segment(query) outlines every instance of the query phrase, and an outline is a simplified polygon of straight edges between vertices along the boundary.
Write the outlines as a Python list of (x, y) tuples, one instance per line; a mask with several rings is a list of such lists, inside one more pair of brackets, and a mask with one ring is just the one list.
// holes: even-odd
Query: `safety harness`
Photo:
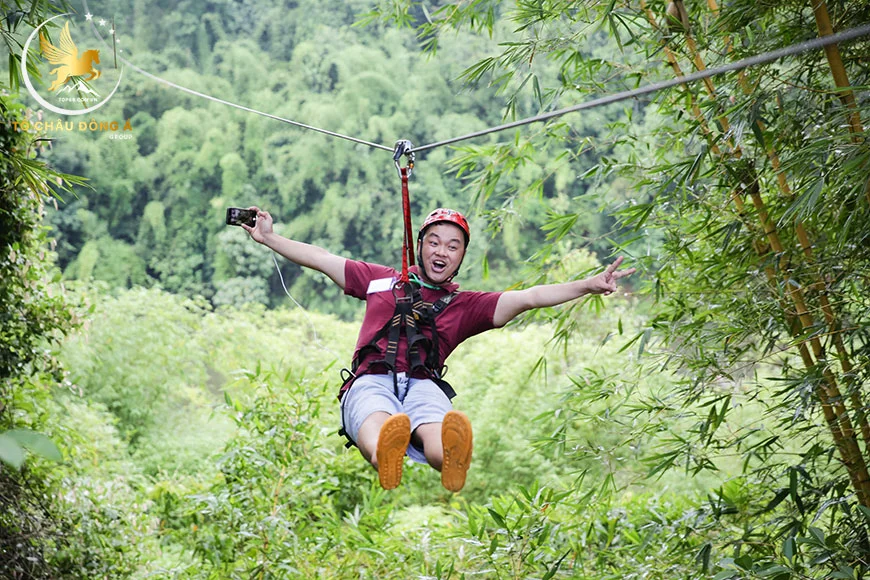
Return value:
[[(396, 302), (394, 314), (388, 322), (378, 331), (370, 342), (359, 349), (354, 356), (350, 369), (344, 368), (341, 372), (343, 383), (339, 395), (339, 400), (355, 379), (362, 363), (373, 353), (382, 357), (368, 363), (366, 369), (373, 367), (381, 367), (394, 374), (394, 391), (398, 396), (398, 380), (395, 372), (399, 342), (403, 335), (407, 343), (408, 375), (421, 370), (428, 377), (447, 385), (447, 390), (439, 383), (450, 399), (456, 394), (442, 379), (446, 366), (440, 364), (439, 340), (435, 325), (436, 319), (460, 292), (456, 291), (443, 296), (433, 303), (425, 302), (422, 298), (420, 287), (414, 283), (410, 283), (412, 290), (410, 295), (398, 296), (395, 287), (393, 292)], [(386, 348), (382, 351), (378, 343), (387, 336)], [(425, 335), (422, 330), (425, 326), (431, 328), (431, 338)]]
[[(404, 224), (404, 237), (402, 255), (402, 272), (392, 288), (395, 304), (394, 316), (375, 334), (372, 340), (357, 351), (352, 361), (351, 368), (341, 369), (342, 385), (338, 394), (339, 401), (353, 384), (364, 361), (373, 354), (381, 357), (368, 363), (363, 371), (373, 367), (383, 368), (392, 373), (395, 393), (398, 398), (398, 379), (396, 371), (396, 362), (400, 340), (404, 337), (407, 344), (408, 375), (421, 372), (436, 383), (451, 400), (456, 394), (452, 387), (443, 379), (447, 366), (441, 364), (438, 335), (435, 323), (437, 316), (444, 311), (457, 295), (458, 291), (446, 294), (433, 303), (425, 302), (422, 297), (422, 287), (425, 283), (409, 271), (409, 267), (415, 265), (408, 185), (408, 178), (414, 166), (413, 146), (409, 140), (397, 141), (394, 160), (401, 180)], [(339, 434), (348, 438), (348, 447), (356, 444), (346, 433), (343, 420)], [(401, 167), (399, 160), (404, 154), (409, 160), (408, 167)], [(382, 351), (378, 344), (386, 336), (386, 348)], [(431, 338), (421, 331), (426, 327), (430, 329)]]
[[(436, 319), (447, 307), (460, 292), (455, 291), (443, 296), (433, 303), (424, 302), (419, 284), (412, 282), (405, 286), (412, 288), (409, 295), (398, 295), (397, 290), (399, 283), (392, 290), (397, 303), (394, 314), (388, 322), (378, 331), (370, 342), (359, 349), (354, 356), (350, 369), (345, 368), (341, 370), (342, 384), (338, 397), (340, 401), (358, 376), (361, 364), (373, 353), (381, 357), (368, 363), (364, 370), (374, 367), (384, 368), (392, 374), (393, 380), (394, 392), (399, 397), (398, 378), (396, 371), (396, 361), (399, 343), (403, 336), (407, 342), (408, 376), (420, 371), (438, 385), (448, 398), (452, 399), (456, 394), (451, 385), (443, 379), (447, 366), (441, 364), (438, 335), (435, 323)], [(347, 448), (355, 444), (344, 429), (344, 420), (338, 435), (348, 437)], [(386, 348), (382, 350), (377, 344), (387, 336)], [(431, 328), (431, 338), (425, 335), (421, 330), (426, 327)]]

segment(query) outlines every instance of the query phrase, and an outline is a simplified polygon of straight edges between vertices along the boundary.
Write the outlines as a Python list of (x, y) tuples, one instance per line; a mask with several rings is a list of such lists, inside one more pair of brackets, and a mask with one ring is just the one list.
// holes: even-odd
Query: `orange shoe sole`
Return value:
[(442, 484), (448, 491), (457, 492), (463, 488), (471, 461), (473, 444), (473, 440), (471, 423), (466, 415), (457, 411), (450, 411), (445, 415), (442, 426), (443, 461), (441, 475)]
[(410, 430), (410, 419), (405, 413), (398, 413), (389, 417), (382, 426), (379, 432), (376, 454), (378, 465), (378, 474), (381, 487), (386, 490), (394, 489), (401, 483), (404, 459), (411, 435)]

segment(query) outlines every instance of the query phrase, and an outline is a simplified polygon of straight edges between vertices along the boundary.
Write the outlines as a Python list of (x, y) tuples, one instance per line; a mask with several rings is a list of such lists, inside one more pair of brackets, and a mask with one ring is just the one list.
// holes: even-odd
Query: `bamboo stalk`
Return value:
[[(858, 484), (855, 489), (863, 494), (862, 503), (870, 502), (870, 477), (864, 457), (857, 442), (857, 438), (848, 411), (842, 401), (836, 378), (828, 368), (824, 368), (826, 398), (833, 403), (832, 407), (838, 418), (843, 446), (847, 453), (843, 457), (850, 475)], [(773, 250), (785, 259), (786, 253), (778, 234), (775, 224), (771, 221), (759, 189), (757, 178), (753, 175), (746, 175), (749, 186), (749, 193), (761, 221), (763, 229)], [(803, 291), (800, 286), (793, 283), (787, 268), (783, 268), (784, 284), (797, 310), (796, 314), (805, 332), (814, 328), (814, 321), (807, 307)], [(862, 422), (862, 434), (866, 441), (870, 441), (870, 431), (863, 429), (866, 419), (860, 397), (854, 389), (850, 389), (853, 395), (852, 400)], [(810, 343), (817, 364), (822, 364), (826, 358), (825, 350), (817, 336), (811, 336)], [(684, 33), (687, 38), (687, 46), (692, 52), (693, 61), (697, 64), (702, 61), (690, 33), (687, 28)], [(729, 125), (724, 113), (717, 118), (725, 131)], [(742, 158), (742, 150), (738, 144), (732, 151), (737, 159)], [(715, 98), (715, 89), (711, 84), (706, 87), (711, 98)], [(806, 249), (812, 248), (808, 238), (801, 228)], [(846, 356), (846, 364), (851, 370), (851, 366)], [(824, 301), (830, 311), (826, 296)], [(834, 319), (832, 311), (829, 319)], [(839, 340), (839, 335), (835, 333), (835, 337)]]
[[(863, 129), (862, 123), (850, 82), (837, 44), (826, 45), (824, 49), (835, 84), (840, 90), (837, 95), (843, 103), (847, 110), (847, 117), (853, 142), (860, 143), (862, 139)], [(818, 30), (820, 36), (833, 35), (833, 28), (825, 0), (811, 0), (810, 3), (812, 7)], [(865, 198), (870, 204), (870, 178), (865, 188)]]
[[(849, 415), (842, 403), (842, 399), (834, 375), (827, 368), (823, 372), (824, 380), (815, 391), (822, 405), (825, 417), (854, 487), (862, 504), (870, 508), (870, 474), (859, 447)], [(746, 182), (750, 189), (749, 194), (758, 213), (766, 236), (772, 248), (781, 255), (785, 254), (775, 226), (770, 220), (765, 205), (758, 189), (758, 180), (751, 176)], [(811, 329), (814, 323), (804, 300), (802, 288), (793, 284), (787, 273), (787, 269), (783, 268), (787, 293), (796, 307), (796, 314), (803, 331)], [(817, 362), (813, 360), (804, 343), (797, 344), (806, 368), (814, 368), (824, 360), (824, 349), (816, 336), (809, 339)], [(738, 186), (731, 195), (739, 215), (744, 215), (744, 205), (741, 193), (742, 187)], [(668, 61), (678, 76), (684, 76), (673, 52), (665, 45)], [(653, 28), (659, 30), (655, 18), (645, 2), (641, 0), (641, 7)], [(693, 39), (687, 46), (692, 50), (696, 65), (703, 64)], [(732, 153), (739, 160), (742, 156), (741, 147), (731, 145)], [(723, 113), (718, 119), (726, 132), (729, 124)], [(715, 87), (711, 83), (704, 83), (708, 91), (715, 99)], [(695, 118), (702, 126), (707, 124), (702, 114)], [(684, 27), (686, 37), (691, 38), (688, 28)], [(700, 109), (695, 106), (693, 111), (700, 114)]]
[[(840, 328), (839, 320), (828, 299), (822, 274), (818, 272), (819, 301), (826, 323), (830, 329), (834, 345), (846, 382), (856, 421), (860, 428), (866, 451), (870, 451), (870, 426), (862, 399), (852, 377), (853, 367), (848, 352), (842, 339), (841, 333), (836, 330)], [(775, 146), (771, 142), (766, 151), (776, 176), (781, 193), (788, 199), (793, 199), (794, 195), (783, 170)], [(811, 241), (802, 221), (796, 219), (795, 232), (808, 263), (815, 264)], [(746, 95), (752, 94), (752, 87), (741, 69), (738, 73), (738, 80)], [(716, 0), (708, 0), (708, 6), (715, 17), (719, 17), (719, 8)], [(725, 40), (726, 53), (731, 54), (733, 51), (730, 36), (726, 35)], [(765, 125), (757, 118), (754, 123), (762, 134), (766, 129)], [(696, 62), (701, 58), (696, 55)]]
[[(836, 380), (830, 370), (826, 369), (822, 372), (825, 380), (815, 391), (820, 403), (824, 417), (853, 486), (862, 505), (870, 508), (870, 477), (867, 473), (866, 465), (857, 444), (857, 439), (842, 405), (835, 404), (841, 401), (841, 396), (836, 388)], [(797, 325), (791, 325), (790, 334), (795, 338), (804, 330), (805, 318), (809, 316), (801, 292), (791, 284), (787, 274), (783, 285), (798, 309), (794, 314), (790, 313), (787, 303), (780, 301), (787, 318), (795, 321)], [(797, 343), (797, 348), (806, 368), (811, 369), (817, 366), (807, 346), (806, 341)], [(777, 285), (776, 275), (772, 266), (765, 266), (765, 273), (769, 284), (775, 289)], [(743, 195), (732, 195), (739, 215), (745, 215)], [(772, 245), (767, 249), (756, 244), (756, 252), (762, 257), (772, 248), (775, 252), (783, 250)], [(815, 351), (817, 359), (821, 353)], [(841, 423), (845, 417), (845, 426)], [(767, 221), (766, 210), (764, 220)]]
[[(860, 141), (860, 136), (863, 131), (862, 123), (850, 82), (837, 44), (831, 44), (824, 47), (824, 49), (835, 84), (840, 90), (837, 95), (843, 103), (847, 110), (847, 117), (854, 140)], [(820, 36), (828, 36), (833, 34), (833, 28), (825, 0), (810, 0)]]
[[(862, 503), (869, 506), (867, 502), (870, 498), (870, 476), (862, 453), (858, 444), (856, 434), (848, 411), (842, 401), (842, 396), (837, 385), (837, 379), (825, 365), (822, 372), (825, 379), (823, 386), (824, 393), (838, 418), (843, 444), (848, 453), (844, 458), (848, 470), (851, 471), (850, 465), (854, 465), (855, 475), (860, 485), (857, 489), (859, 493), (863, 490), (864, 495)], [(814, 321), (809, 311), (801, 287), (793, 281), (785, 270), (783, 273), (784, 285), (796, 308), (795, 314), (802, 326), (801, 330), (805, 332), (813, 329)], [(777, 253), (784, 253), (784, 249), (777, 235), (776, 230), (770, 219), (755, 182), (750, 191), (750, 196), (768, 235), (768, 240), (773, 251)], [(817, 365), (823, 365), (826, 358), (825, 350), (817, 336), (812, 336), (809, 341)]]
[[(870, 506), (870, 475), (864, 457), (858, 444), (854, 428), (848, 411), (843, 402), (836, 378), (828, 368), (824, 368), (823, 373), (825, 380), (824, 393), (837, 416), (840, 426), (840, 431), (847, 454), (843, 456), (844, 462), (858, 484), (856, 489), (862, 497), (862, 504)], [(785, 287), (796, 308), (796, 316), (800, 320), (803, 332), (810, 332), (815, 324), (814, 320), (808, 309), (802, 287), (792, 281), (785, 263), (787, 254), (779, 236), (776, 226), (770, 218), (758, 186), (758, 181), (755, 174), (747, 175), (745, 181), (749, 186), (748, 192), (761, 222), (762, 228), (766, 235), (773, 251), (782, 256), (782, 270)], [(826, 359), (825, 351), (818, 337), (814, 335), (809, 340), (817, 365), (822, 365)], [(694, 62), (702, 61), (700, 55), (695, 52), (695, 42), (687, 42), (688, 47), (694, 52), (693, 57)], [(724, 113), (717, 118), (725, 131), (729, 125)], [(741, 147), (737, 145), (732, 147), (734, 156), (739, 159), (743, 156)], [(715, 98), (715, 89), (712, 85), (706, 86), (711, 98)], [(862, 410), (863, 406), (853, 388), (858, 403), (857, 410)], [(686, 30), (685, 34), (688, 38), (691, 34)]]
[[(853, 141), (860, 142), (863, 128), (860, 116), (848, 76), (840, 54), (838, 45), (833, 44), (825, 46), (825, 52), (836, 86), (844, 90), (837, 94), (847, 109), (847, 116)], [(825, 0), (811, 0), (812, 7), (818, 30), (820, 36), (827, 36), (833, 34), (833, 28)], [(853, 403), (860, 411), (859, 419), (863, 420), (861, 424), (868, 450), (870, 450), (870, 430), (863, 404), (859, 406), (853, 399)], [(841, 356), (841, 363), (846, 374), (851, 375), (852, 365), (848, 358)], [(841, 336), (835, 332), (835, 342), (838, 352), (845, 352)], [(865, 188), (865, 197), (870, 204), (870, 179)], [(853, 388), (852, 393), (853, 397), (858, 397), (857, 389)], [(826, 304), (822, 302), (823, 310)], [(826, 303), (827, 298), (822, 294)], [(826, 319), (828, 314), (826, 310)]]
[[(826, 393), (823, 389), (819, 389), (815, 392), (819, 399), (824, 418), (832, 434), (835, 445), (842, 458), (848, 456), (848, 450), (844, 443), (845, 439), (835, 412)], [(800, 335), (800, 322), (793, 316), (788, 314), (788, 305), (784, 298), (780, 298), (780, 303), (786, 314), (790, 327), (790, 335), (795, 336)], [(811, 369), (815, 364), (813, 359), (805, 342), (797, 342), (797, 347), (801, 358), (806, 368)], [(768, 282), (773, 289), (777, 288), (776, 274), (772, 266), (766, 265), (764, 269)], [(855, 490), (861, 490), (861, 483), (853, 472), (846, 469)], [(760, 257), (768, 253), (770, 247), (764, 247), (760, 239), (754, 248)]]

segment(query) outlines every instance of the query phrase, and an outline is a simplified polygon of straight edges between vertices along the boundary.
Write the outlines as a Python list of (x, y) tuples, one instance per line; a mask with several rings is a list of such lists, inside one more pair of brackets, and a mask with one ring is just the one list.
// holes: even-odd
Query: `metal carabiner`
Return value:
[[(407, 290), (409, 283), (399, 279), (393, 285), (391, 289), (394, 299), (395, 303), (404, 302), (412, 302), (413, 296), (409, 296)], [(400, 297), (399, 293), (403, 294)]]
[(401, 167), (400, 160), (403, 155), (408, 158), (407, 174), (409, 177), (413, 170), (415, 161), (415, 154), (413, 151), (413, 144), (408, 140), (400, 140), (396, 142), (393, 156), (394, 162), (401, 179)]

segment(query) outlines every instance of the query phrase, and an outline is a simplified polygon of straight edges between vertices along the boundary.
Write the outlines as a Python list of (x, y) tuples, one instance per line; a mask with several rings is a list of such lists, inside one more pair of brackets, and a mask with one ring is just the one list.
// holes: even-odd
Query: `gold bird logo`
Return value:
[(100, 64), (99, 50), (87, 50), (79, 57), (78, 48), (71, 38), (69, 30), (69, 22), (66, 22), (60, 36), (60, 48), (53, 45), (45, 37), (41, 31), (39, 35), (41, 53), (53, 65), (60, 65), (48, 73), (57, 75), (49, 90), (54, 91), (65, 84), (70, 78), (89, 74), (90, 76), (84, 80), (89, 81), (100, 77), (101, 72), (94, 67), (93, 63)]

